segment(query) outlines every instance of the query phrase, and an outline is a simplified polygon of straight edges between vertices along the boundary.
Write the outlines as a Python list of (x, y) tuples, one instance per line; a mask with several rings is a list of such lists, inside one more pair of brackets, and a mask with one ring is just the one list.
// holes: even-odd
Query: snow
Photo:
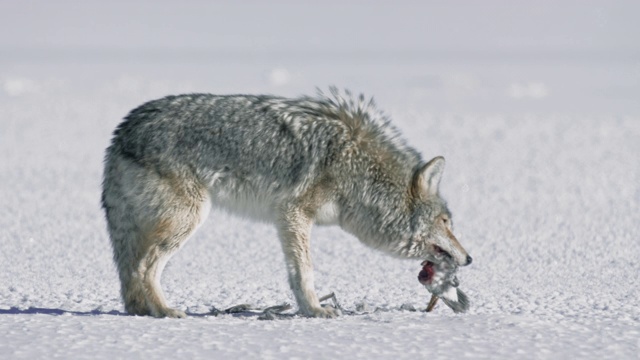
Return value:
[[(568, 2), (545, 8), (522, 4), (504, 7), (492, 2), (457, 9), (454, 5), (413, 4), (394, 7), (357, 2), (319, 7), (282, 2), (272, 6), (190, 3), (179, 5), (136, 2), (128, 11), (89, 0), (81, 5), (63, 1), (54, 8), (62, 17), (51, 17), (50, 5), (25, 2), (0, 2), (0, 343), (0, 358), (399, 358), (596, 358), (637, 359), (640, 352), (640, 160), (640, 65), (636, 3)], [(359, 313), (331, 320), (292, 318), (261, 322), (255, 314), (207, 316), (212, 306), (221, 309), (243, 303), (264, 307), (294, 301), (287, 284), (283, 258), (274, 228), (214, 211), (192, 239), (167, 265), (162, 281), (168, 302), (192, 315), (180, 320), (129, 316), (124, 313), (99, 198), (103, 155), (114, 127), (130, 109), (149, 99), (182, 92), (305, 94), (333, 85), (372, 95), (425, 158), (442, 155), (448, 160), (440, 190), (453, 213), (456, 235), (474, 259), (472, 266), (459, 269), (460, 287), (472, 301), (469, 313), (455, 314), (441, 302), (432, 313), (407, 311), (425, 308), (431, 296), (417, 280), (420, 262), (398, 260), (367, 248), (335, 226), (313, 228), (312, 251), (318, 295), (335, 292), (341, 307)], [(333, 18), (335, 27), (318, 23)]]

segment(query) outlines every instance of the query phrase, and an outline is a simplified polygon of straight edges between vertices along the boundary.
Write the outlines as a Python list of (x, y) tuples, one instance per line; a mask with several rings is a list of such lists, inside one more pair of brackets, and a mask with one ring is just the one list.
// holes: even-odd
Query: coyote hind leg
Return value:
[(158, 317), (184, 318), (186, 315), (183, 311), (171, 308), (167, 304), (160, 283), (162, 273), (166, 264), (174, 253), (178, 250), (180, 246), (186, 242), (196, 228), (198, 224), (188, 213), (183, 216), (169, 220), (162, 220), (158, 222), (154, 230), (149, 233), (149, 245), (144, 253), (139, 265), (138, 275), (141, 275), (141, 282), (143, 286), (147, 308), (151, 316)]
[(206, 189), (194, 179), (184, 176), (162, 176), (155, 171), (147, 169), (125, 159), (113, 157), (107, 166), (103, 196), (103, 205), (107, 214), (107, 220), (114, 253), (114, 259), (118, 268), (121, 284), (121, 292), (126, 311), (131, 314), (140, 315), (151, 315), (157, 317), (186, 317), (184, 312), (170, 308), (167, 304), (161, 288), (160, 281), (163, 269), (170, 258), (188, 239), (207, 215), (210, 205)]
[(196, 183), (183, 180), (179, 182), (172, 180), (170, 188), (158, 195), (162, 210), (156, 212), (158, 215), (145, 234), (137, 273), (139, 274), (143, 285), (147, 307), (150, 314), (155, 317), (164, 317), (181, 318), (186, 316), (185, 312), (170, 308), (167, 304), (160, 284), (161, 276), (165, 266), (173, 254), (190, 238), (207, 214), (210, 207), (209, 200), (205, 190)]
[(149, 231), (142, 234), (143, 239), (141, 251), (134, 261), (134, 266), (131, 275), (124, 279), (122, 285), (122, 293), (127, 313), (138, 315), (149, 315), (157, 317), (183, 318), (187, 316), (183, 311), (171, 308), (167, 304), (160, 283), (163, 270), (168, 261), (191, 236), (199, 224), (199, 216), (184, 211), (181, 216), (175, 216), (168, 220), (161, 220)]

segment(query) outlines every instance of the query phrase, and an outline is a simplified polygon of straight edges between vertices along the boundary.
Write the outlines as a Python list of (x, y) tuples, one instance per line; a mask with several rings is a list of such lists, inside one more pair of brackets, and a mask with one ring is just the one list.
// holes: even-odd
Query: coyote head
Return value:
[(439, 196), (438, 191), (440, 181), (446, 160), (442, 157), (436, 157), (421, 167), (415, 172), (411, 186), (411, 194), (413, 205), (411, 223), (412, 245), (421, 254), (415, 254), (433, 262), (438, 263), (444, 260), (452, 261), (461, 266), (469, 265), (472, 259), (452, 233), (452, 218), (445, 201)]

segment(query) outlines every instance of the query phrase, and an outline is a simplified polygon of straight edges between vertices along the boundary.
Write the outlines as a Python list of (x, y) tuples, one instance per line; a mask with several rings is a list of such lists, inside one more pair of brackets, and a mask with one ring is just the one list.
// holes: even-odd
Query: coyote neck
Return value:
[(408, 257), (405, 250), (411, 243), (410, 224), (411, 218), (410, 206), (410, 198), (407, 189), (391, 183), (386, 183), (374, 180), (364, 183), (360, 180), (353, 183), (350, 187), (351, 194), (347, 194), (346, 199), (351, 199), (351, 203), (346, 203), (342, 211), (341, 223), (343, 228), (354, 235), (362, 242), (367, 245), (401, 257)]

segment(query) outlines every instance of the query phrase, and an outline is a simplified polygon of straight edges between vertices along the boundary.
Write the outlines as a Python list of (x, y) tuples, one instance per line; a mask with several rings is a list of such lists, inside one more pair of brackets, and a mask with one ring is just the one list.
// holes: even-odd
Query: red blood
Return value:
[(420, 283), (424, 285), (429, 284), (432, 280), (435, 273), (434, 264), (430, 262), (426, 261), (428, 262), (425, 262), (423, 267), (418, 276), (418, 279)]

